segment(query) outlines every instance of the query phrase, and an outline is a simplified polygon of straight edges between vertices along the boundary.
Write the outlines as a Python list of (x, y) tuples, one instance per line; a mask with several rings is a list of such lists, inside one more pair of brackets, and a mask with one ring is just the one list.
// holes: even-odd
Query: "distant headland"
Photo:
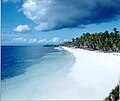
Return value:
[(48, 45), (43, 45), (43, 47), (59, 47), (61, 45), (50, 44), (46, 44)]

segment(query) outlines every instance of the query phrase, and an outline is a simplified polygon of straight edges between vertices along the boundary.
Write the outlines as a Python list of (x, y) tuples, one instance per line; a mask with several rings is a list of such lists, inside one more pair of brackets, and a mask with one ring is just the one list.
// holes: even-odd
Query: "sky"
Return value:
[(2, 21), (1, 19), (2, 27), (2, 45), (33, 45), (54, 44), (59, 44), (65, 42), (63, 41), (68, 41), (72, 39), (72, 38), (79, 37), (84, 33), (88, 32), (92, 33), (99, 32), (103, 32), (107, 30), (110, 31), (115, 27), (119, 30), (120, 30), (120, 0), (2, 0), (2, 7), (1, 11), (2, 11), (1, 15)]

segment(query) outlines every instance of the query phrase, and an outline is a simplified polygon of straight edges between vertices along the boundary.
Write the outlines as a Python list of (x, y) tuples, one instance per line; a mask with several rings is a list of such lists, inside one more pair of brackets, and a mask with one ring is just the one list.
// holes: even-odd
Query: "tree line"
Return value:
[(107, 31), (107, 30), (104, 32), (95, 33), (91, 33), (87, 32), (88, 33), (83, 33), (83, 35), (79, 37), (74, 38), (70, 41), (64, 42), (64, 43), (63, 45), (68, 47), (72, 47), (85, 49), (92, 50), (98, 50), (106, 52), (120, 52), (120, 30), (119, 32), (117, 28), (114, 28), (112, 32)]

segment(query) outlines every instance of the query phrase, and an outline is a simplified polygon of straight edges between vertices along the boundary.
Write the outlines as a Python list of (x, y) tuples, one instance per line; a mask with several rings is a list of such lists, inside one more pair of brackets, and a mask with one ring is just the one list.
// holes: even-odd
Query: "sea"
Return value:
[(29, 100), (48, 99), (59, 99), (59, 98), (63, 99), (70, 98), (74, 98), (74, 91), (76, 91), (76, 87), (74, 90), (68, 89), (73, 87), (75, 85), (67, 77), (70, 71), (70, 69), (75, 61), (74, 55), (60, 47), (53, 47), (33, 46), (2, 46), (1, 49), (1, 88), (2, 86), (1, 99), (4, 100)]

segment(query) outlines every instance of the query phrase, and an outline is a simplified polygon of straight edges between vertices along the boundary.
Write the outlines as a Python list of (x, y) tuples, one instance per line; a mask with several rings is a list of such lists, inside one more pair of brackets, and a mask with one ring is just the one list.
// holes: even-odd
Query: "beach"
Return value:
[(86, 99), (104, 99), (110, 93), (111, 89), (113, 89), (118, 83), (120, 79), (120, 53), (106, 53), (95, 51), (91, 51), (87, 50), (79, 49), (72, 48), (62, 47), (64, 49), (72, 53), (74, 53), (73, 54), (75, 58), (75, 62), (71, 68), (69, 75), (70, 78), (77, 84), (80, 89), (80, 95), (82, 100), (82, 97)]
[[(50, 99), (54, 100), (58, 99), (62, 100), (64, 99), (69, 100), (73, 99), (78, 100), (76, 99), (85, 100), (103, 100), (109, 93), (117, 84), (120, 76), (120, 54), (112, 53), (106, 53), (91, 51), (80, 49), (71, 48), (63, 47), (50, 48), (36, 47), (9, 47), (10, 52), (8, 52), (8, 46), (7, 48), (6, 46), (7, 50), (4, 51), (7, 53), (12, 53), (11, 52), (11, 48), (14, 53), (14, 58), (11, 60), (15, 60), (15, 67), (14, 65), (9, 69), (5, 69), (8, 67), (3, 67), (4, 71), (3, 74), (7, 73), (8, 71), (8, 77), (7, 77), (3, 75), (2, 83), (2, 97), (1, 95), (2, 100), (39, 100), (41, 99), (46, 100)], [(29, 56), (25, 52), (31, 53), (34, 48), (34, 54)], [(9, 57), (7, 58), (9, 59), (4, 58), (7, 60), (7, 64), (11, 62)], [(21, 62), (19, 58), (18, 59), (17, 61), (16, 57), (20, 57), (22, 56)], [(20, 50), (22, 54), (17, 54)], [(21, 74), (19, 73), (24, 70), (25, 71)], [(41, 49), (41, 53), (37, 52)], [(11, 54), (6, 55), (8, 56), (11, 55)], [(14, 74), (17, 72), (19, 74)], [(12, 75), (9, 74), (12, 72)], [(17, 50), (15, 49), (19, 49), (19, 51)], [(23, 58), (26, 57), (28, 58)], [(12, 71), (15, 70), (17, 71)]]

